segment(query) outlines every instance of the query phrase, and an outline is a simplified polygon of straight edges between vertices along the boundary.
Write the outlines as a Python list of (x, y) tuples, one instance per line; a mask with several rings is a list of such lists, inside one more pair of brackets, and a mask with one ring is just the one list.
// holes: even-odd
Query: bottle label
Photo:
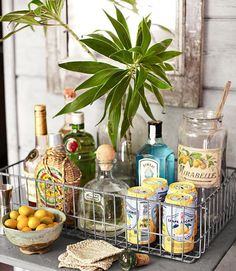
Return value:
[(74, 138), (69, 138), (65, 143), (66, 151), (70, 153), (76, 153), (78, 150), (79, 146), (78, 141)]
[[(34, 175), (24, 170), (24, 176), (26, 177), (27, 189), (27, 193), (28, 201), (35, 203), (36, 203), (36, 188), (35, 183), (36, 185), (34, 178), (33, 180), (34, 176)], [(33, 179), (28, 179), (28, 178), (32, 178)]]
[(139, 160), (139, 185), (142, 185), (143, 180), (148, 178), (159, 177), (159, 165), (158, 161), (156, 161), (152, 159), (146, 158), (142, 158), (144, 159)]
[(221, 148), (215, 149), (200, 149), (188, 147), (179, 144), (178, 149), (178, 181), (189, 181), (193, 183), (198, 187), (203, 187), (207, 188), (217, 186), (220, 184), (221, 155)]

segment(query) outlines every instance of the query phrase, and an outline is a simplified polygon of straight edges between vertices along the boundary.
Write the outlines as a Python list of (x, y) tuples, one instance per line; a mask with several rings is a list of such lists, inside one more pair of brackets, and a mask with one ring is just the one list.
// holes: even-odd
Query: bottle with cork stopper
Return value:
[[(85, 190), (80, 194), (78, 207), (79, 217), (78, 225), (81, 230), (94, 234), (96, 231), (96, 235), (104, 236), (104, 234), (111, 237), (119, 234), (123, 232), (125, 227), (124, 198), (119, 196), (126, 195), (129, 187), (125, 182), (115, 179), (112, 174), (112, 169), (116, 153), (113, 147), (108, 144), (103, 144), (96, 150), (96, 155), (98, 166), (98, 175), (96, 179), (90, 181), (84, 186)], [(113, 196), (112, 194), (116, 195), (118, 196)]]
[(34, 177), (35, 170), (38, 164), (42, 158), (46, 150), (47, 146), (47, 129), (46, 110), (46, 106), (42, 104), (39, 104), (34, 106), (34, 110), (35, 130), (35, 148), (29, 152), (29, 153), (26, 158), (25, 157), (23, 168), (24, 166), (24, 174), (26, 178), (26, 188), (28, 201), (30, 206), (35, 207), (36, 205), (36, 188)]

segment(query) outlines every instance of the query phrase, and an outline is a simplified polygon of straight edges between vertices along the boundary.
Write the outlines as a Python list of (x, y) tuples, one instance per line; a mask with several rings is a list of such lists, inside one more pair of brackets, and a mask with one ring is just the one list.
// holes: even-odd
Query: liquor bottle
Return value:
[(129, 187), (126, 183), (113, 177), (112, 172), (113, 162), (116, 154), (112, 146), (107, 144), (103, 144), (98, 148), (96, 153), (98, 162), (99, 170), (97, 178), (89, 182), (84, 186), (85, 190), (81, 194), (80, 192), (78, 207), (78, 217), (79, 215), (78, 227), (85, 232), (95, 234), (99, 236), (108, 236), (113, 237), (123, 232), (125, 228), (125, 216), (124, 212), (125, 206), (124, 198), (122, 196), (127, 194), (127, 191)]
[(93, 136), (85, 131), (84, 130), (84, 112), (76, 112), (71, 114), (71, 123), (72, 131), (65, 136), (63, 140), (67, 155), (71, 161), (72, 161), (78, 166), (82, 173), (82, 176), (80, 181), (80, 185), (83, 186), (89, 181), (95, 178), (96, 165), (95, 158), (95, 142)]
[(36, 205), (36, 190), (34, 176), (35, 171), (36, 167), (43, 156), (47, 147), (47, 131), (46, 110), (46, 106), (44, 105), (35, 105), (34, 108), (35, 130), (35, 147), (28, 155), (25, 159), (24, 162), (24, 173), (27, 178), (27, 194), (29, 205), (35, 207)]
[[(66, 113), (64, 117), (64, 124), (62, 128), (59, 131), (63, 137), (70, 132), (71, 132), (72, 128), (70, 125), (71, 123), (71, 113)], [(64, 93), (64, 95), (65, 105), (71, 102), (75, 99), (76, 95), (75, 90), (70, 88), (66, 88), (63, 93)]]
[(137, 177), (136, 179), (137, 185), (142, 185), (143, 180), (147, 178), (160, 177), (168, 180), (168, 185), (175, 181), (175, 156), (173, 151), (163, 142), (162, 135), (162, 122), (160, 121), (155, 122), (151, 121), (148, 124), (148, 139), (146, 143), (138, 152), (136, 158), (136, 163)]

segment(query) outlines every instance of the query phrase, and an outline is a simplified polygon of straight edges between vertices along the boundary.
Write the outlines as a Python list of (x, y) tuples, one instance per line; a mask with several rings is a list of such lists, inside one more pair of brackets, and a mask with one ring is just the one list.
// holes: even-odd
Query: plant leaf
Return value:
[(22, 27), (17, 29), (18, 30), (15, 30), (9, 33), (2, 38), (0, 39), (0, 43), (1, 42), (13, 35), (19, 31), (20, 31), (30, 26), (26, 25)]
[(175, 57), (180, 56), (178, 55), (182, 54), (181, 52), (177, 51), (165, 51), (167, 52), (160, 53), (158, 56), (164, 61), (166, 61)]
[(132, 53), (127, 50), (121, 50), (117, 52), (110, 55), (110, 59), (111, 57), (112, 59), (120, 62), (126, 64), (133, 64), (133, 62)]
[(98, 39), (93, 38), (90, 38), (86, 39), (81, 39), (80, 41), (97, 52), (105, 56), (109, 57), (109, 56), (117, 51), (117, 48), (112, 46), (110, 43), (105, 42)]
[(94, 61), (75, 61), (73, 62), (67, 62), (59, 64), (60, 67), (64, 69), (72, 71), (77, 72), (88, 74), (94, 74), (102, 70), (107, 69), (114, 69), (118, 67), (116, 67), (106, 63)]
[(109, 114), (108, 121), (108, 132), (113, 146), (116, 150), (117, 141), (118, 137), (119, 124), (120, 122), (121, 112), (121, 103), (122, 102), (118, 103), (114, 110)]
[(157, 43), (150, 47), (147, 52), (147, 55), (151, 54), (155, 54), (155, 55), (159, 54), (163, 52), (168, 48), (172, 41), (172, 39), (166, 39), (164, 40), (159, 43)]
[(150, 44), (151, 40), (151, 36), (150, 31), (145, 19), (143, 19), (142, 24), (142, 40), (141, 47), (143, 52), (145, 53), (147, 50)]
[(142, 106), (147, 115), (153, 120), (156, 121), (155, 117), (154, 117), (148, 102), (145, 96), (144, 89), (143, 85), (139, 90), (139, 93)]
[(154, 24), (156, 25), (164, 31), (169, 33), (173, 35), (175, 35), (170, 29), (160, 24)]
[(165, 73), (160, 66), (156, 65), (147, 65), (147, 68), (152, 71), (158, 76), (161, 78), (167, 83), (171, 86), (171, 84)]
[(125, 48), (124, 47), (120, 40), (119, 39), (115, 34), (110, 31), (106, 30), (97, 30), (94, 32), (98, 31), (101, 32), (99, 31), (103, 31), (107, 33), (112, 39), (117, 46), (118, 47), (121, 49)]
[(107, 43), (111, 45), (118, 50), (120, 48), (115, 44), (117, 43), (115, 43), (109, 39), (104, 36), (100, 34), (98, 34), (92, 33), (94, 34), (89, 34), (88, 36), (93, 38), (96, 39), (100, 40)]
[(145, 86), (148, 90), (154, 94), (158, 101), (161, 106), (163, 107), (165, 106), (163, 97), (159, 91), (158, 88), (157, 89), (154, 85), (150, 85), (146, 83), (145, 82)]
[(122, 99), (126, 92), (126, 90), (130, 82), (131, 77), (129, 76), (127, 76), (123, 78), (116, 86), (112, 99), (110, 106), (109, 114), (114, 110), (119, 103), (121, 103)]
[(137, 71), (136, 75), (135, 86), (134, 90), (138, 90), (144, 83), (147, 78), (148, 74), (145, 69), (141, 66), (140, 65), (140, 69), (141, 70)]
[(164, 69), (167, 71), (172, 71), (176, 69), (170, 64), (168, 63), (163, 63)]
[(104, 11), (106, 15), (112, 24), (120, 40), (126, 49), (130, 49), (132, 47), (131, 42), (129, 36), (129, 35), (126, 30), (124, 26), (118, 21), (112, 17), (105, 11)]
[(80, 84), (76, 89), (77, 90), (79, 90), (89, 88), (103, 84), (104, 84), (107, 79), (108, 78), (115, 73), (119, 71), (121, 71), (122, 70), (117, 68), (113, 69), (114, 68), (110, 69), (105, 69), (100, 71), (96, 73), (88, 79)]
[(141, 63), (150, 64), (162, 63), (163, 61), (159, 56), (151, 55), (146, 55), (148, 56), (144, 56), (140, 61)]
[(173, 87), (155, 76), (149, 73), (147, 77), (148, 81), (152, 84), (158, 88), (163, 89), (170, 89)]
[(116, 10), (116, 13), (117, 19), (123, 26), (125, 28), (128, 35), (130, 41), (130, 35), (128, 26), (125, 18), (121, 11), (115, 6)]

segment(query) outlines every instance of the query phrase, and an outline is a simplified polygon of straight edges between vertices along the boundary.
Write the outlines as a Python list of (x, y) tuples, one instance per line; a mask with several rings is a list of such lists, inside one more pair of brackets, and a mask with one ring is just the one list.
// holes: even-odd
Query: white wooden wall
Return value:
[[(203, 68), (203, 90), (202, 105), (207, 108), (215, 109), (222, 93), (223, 87), (226, 81), (230, 79), (233, 83), (233, 87), (232, 91), (229, 95), (225, 108), (224, 115), (224, 122), (228, 129), (228, 154), (227, 158), (229, 166), (236, 166), (236, 127), (235, 123), (236, 115), (236, 0), (206, 0), (205, 23), (204, 59)], [(52, 119), (52, 116), (63, 106), (63, 97), (57, 95), (49, 94), (46, 89), (46, 82), (45, 57), (46, 57), (44, 36), (40, 30), (35, 33), (29, 31), (25, 31), (15, 36), (15, 54), (16, 64), (15, 68), (16, 90), (17, 117), (18, 129), (19, 155), (22, 159), (34, 145), (33, 105), (37, 103), (46, 103), (48, 112), (48, 121), (49, 131), (54, 132), (58, 130), (63, 122), (62, 118)], [(162, 116), (160, 108), (156, 105), (151, 105), (156, 117), (164, 120), (164, 138), (167, 143), (176, 150), (177, 142), (177, 132), (184, 110), (179, 108), (168, 108), (166, 114)], [(102, 112), (102, 102), (98, 102), (91, 107), (85, 109), (86, 119), (86, 129), (95, 135), (95, 124)], [(15, 153), (17, 143), (11, 144), (12, 123), (8, 123), (9, 151), (11, 153), (9, 162), (13, 162), (18, 159)], [(11, 102), (14, 97), (10, 97), (6, 102), (7, 111), (12, 117), (13, 111)], [(13, 0), (15, 9), (23, 8), (25, 1)], [(6, 94), (8, 93), (8, 89), (12, 87), (12, 78), (6, 77)], [(5, 67), (13, 64), (8, 59)], [(9, 45), (7, 54), (13, 54)], [(13, 136), (17, 137), (17, 133)], [(142, 111), (139, 112), (144, 115)]]

